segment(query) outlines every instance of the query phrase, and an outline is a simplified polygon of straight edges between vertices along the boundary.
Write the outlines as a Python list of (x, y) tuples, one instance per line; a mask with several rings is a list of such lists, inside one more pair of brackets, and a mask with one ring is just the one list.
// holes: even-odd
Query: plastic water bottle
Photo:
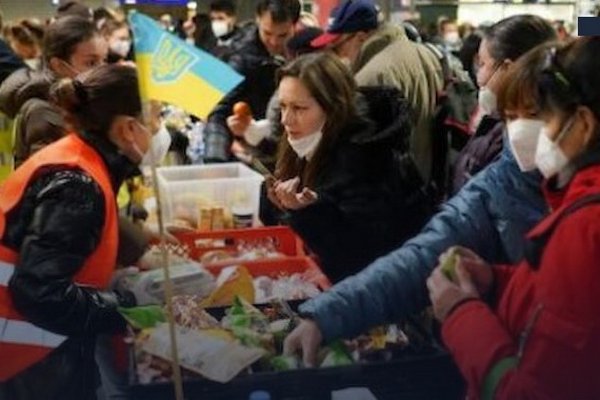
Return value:
[(271, 395), (266, 391), (258, 390), (250, 393), (249, 400), (271, 400)]
[(201, 122), (197, 121), (188, 128), (186, 132), (189, 142), (186, 154), (189, 158), (193, 164), (202, 164), (205, 150), (204, 137), (203, 133), (205, 125)]

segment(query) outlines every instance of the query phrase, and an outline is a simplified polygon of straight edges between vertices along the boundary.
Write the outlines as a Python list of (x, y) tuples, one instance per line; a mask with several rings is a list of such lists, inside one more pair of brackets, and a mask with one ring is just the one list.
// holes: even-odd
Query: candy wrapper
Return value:
[(266, 303), (276, 299), (295, 300), (308, 299), (317, 296), (321, 292), (314, 283), (309, 282), (300, 274), (294, 274), (290, 276), (284, 276), (277, 279), (272, 279), (265, 276), (254, 278), (255, 303)]
[[(178, 295), (185, 294), (192, 294), (207, 297), (212, 293), (215, 288), (215, 280), (211, 273), (203, 268), (200, 264), (188, 261), (188, 263), (176, 265), (170, 267), (170, 275), (174, 290), (174, 294)], [(122, 276), (117, 283), (117, 287), (133, 292), (139, 305), (156, 304), (163, 304), (164, 300), (164, 288), (165, 278), (163, 269), (155, 269), (153, 270), (140, 272)]]

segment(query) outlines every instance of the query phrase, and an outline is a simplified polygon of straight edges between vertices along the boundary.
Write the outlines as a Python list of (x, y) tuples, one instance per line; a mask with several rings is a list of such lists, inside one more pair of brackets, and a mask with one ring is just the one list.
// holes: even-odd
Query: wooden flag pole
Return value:
[[(166, 234), (162, 212), (162, 207), (157, 179), (156, 162), (153, 154), (151, 168), (152, 184), (156, 200), (156, 208), (159, 231), (160, 242), (159, 247), (161, 252), (164, 275), (164, 294), (166, 306), (166, 311), (170, 337), (172, 373), (176, 400), (184, 400), (182, 379), (180, 367), (172, 303), (173, 291), (173, 284), (170, 275), (170, 264), (167, 246)], [(152, 118), (150, 110), (150, 103), (142, 101), (142, 116), (148, 126)], [(133, 9), (129, 14), (131, 25), (134, 31), (134, 45), (135, 51), (138, 39), (135, 27), (131, 20), (131, 16), (136, 12)], [(143, 93), (139, 67), (136, 65), (140, 97), (143, 99)], [(139, 61), (136, 55), (136, 63)], [(151, 147), (148, 151), (152, 151)]]
[[(166, 311), (170, 337), (172, 373), (176, 400), (184, 400), (182, 379), (178, 351), (174, 318), (173, 313), (172, 299), (174, 294), (173, 285), (170, 275), (170, 260), (168, 252), (166, 234), (163, 217), (161, 199), (157, 176), (156, 165), (157, 161), (153, 155), (151, 166), (152, 185), (156, 201), (156, 209), (159, 231), (160, 242), (159, 246), (161, 253), (164, 276), (164, 294), (166, 306)], [(148, 102), (143, 108), (144, 117), (147, 124), (152, 117), (150, 112)], [(148, 151), (153, 151), (151, 147)]]

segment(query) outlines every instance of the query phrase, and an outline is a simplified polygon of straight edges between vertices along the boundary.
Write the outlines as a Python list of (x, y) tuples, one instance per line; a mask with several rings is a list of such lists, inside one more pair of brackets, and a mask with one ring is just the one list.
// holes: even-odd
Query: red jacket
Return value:
[[(455, 310), (443, 324), (443, 338), (468, 384), (470, 398), (479, 398), (483, 380), (493, 365), (505, 357), (520, 355), (517, 367), (505, 374), (496, 390), (496, 399), (600, 399), (600, 300), (600, 203), (592, 203), (565, 217), (556, 227), (546, 246), (538, 270), (533, 270), (525, 260), (516, 268), (494, 267), (501, 296), (495, 311), (481, 301), (467, 302)], [(555, 217), (566, 207), (584, 196), (600, 193), (600, 165), (594, 165), (578, 172), (566, 191), (560, 195), (546, 196), (554, 211), (527, 235), (533, 236), (547, 229)]]

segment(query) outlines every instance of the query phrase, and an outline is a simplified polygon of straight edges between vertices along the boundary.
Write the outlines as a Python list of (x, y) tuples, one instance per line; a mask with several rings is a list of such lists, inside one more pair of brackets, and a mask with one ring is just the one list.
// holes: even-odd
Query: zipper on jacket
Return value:
[(520, 361), (523, 355), (526, 343), (544, 307), (544, 304), (538, 304), (534, 311), (532, 316), (529, 319), (524, 329), (521, 333), (519, 337), (518, 350), (517, 355), (517, 359)]

